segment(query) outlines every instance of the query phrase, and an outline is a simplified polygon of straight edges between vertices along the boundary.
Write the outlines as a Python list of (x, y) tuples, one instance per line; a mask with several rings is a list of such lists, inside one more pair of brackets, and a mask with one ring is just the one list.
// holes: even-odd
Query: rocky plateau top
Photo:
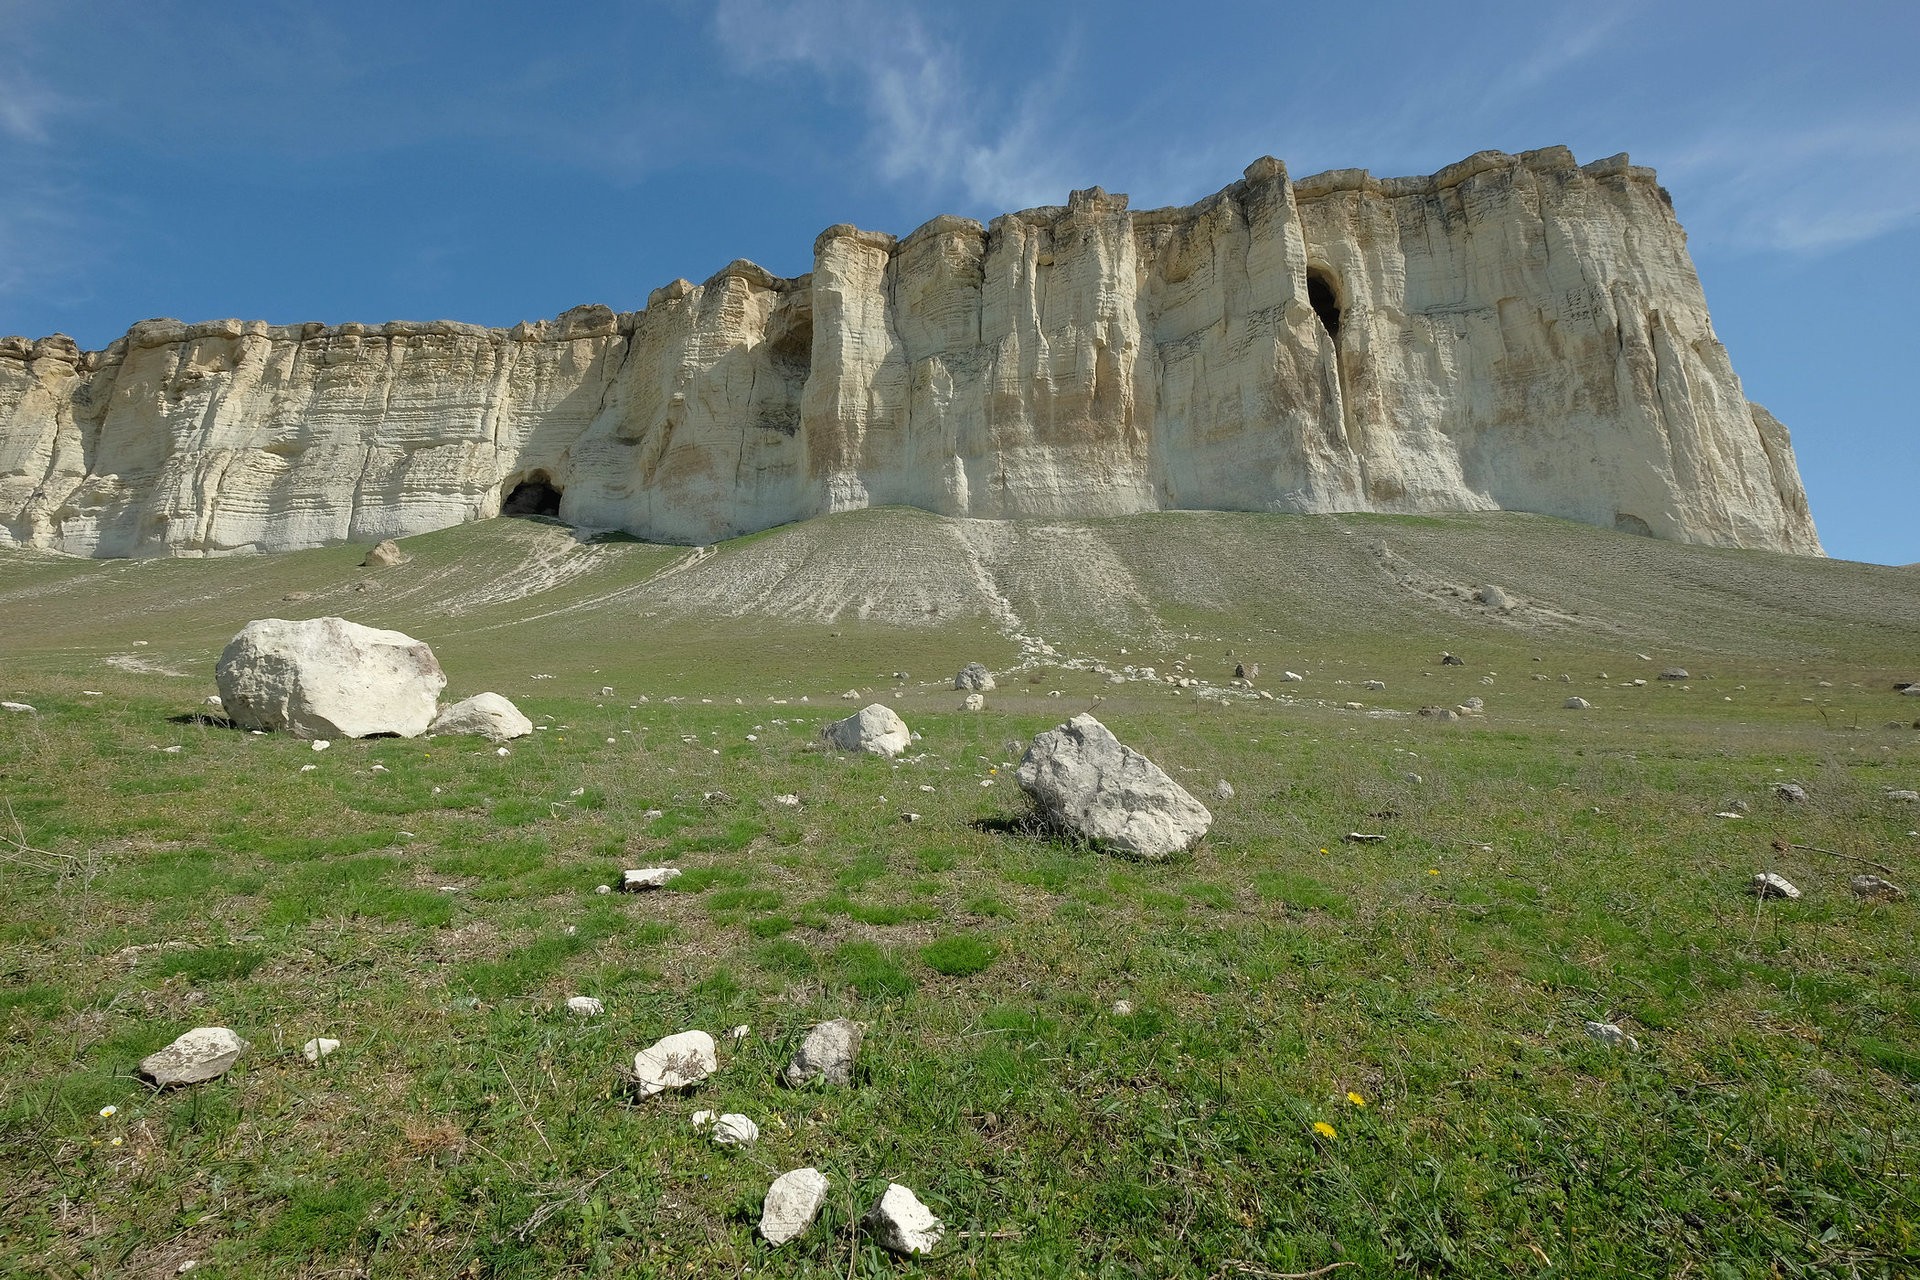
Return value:
[(541, 514), (666, 542), (702, 543), (831, 512), (901, 503), (952, 516), (1079, 518), (1175, 508), (1312, 513), (1524, 510), (1684, 542), (1821, 554), (1786, 429), (1746, 397), (1717, 337), (1667, 192), (1623, 155), (1583, 165), (1557, 146), (1516, 156), (1484, 151), (1428, 177), (1382, 179), (1351, 169), (1292, 180), (1278, 159), (1258, 159), (1239, 182), (1187, 208), (1136, 211), (1099, 187), (989, 223), (943, 215), (903, 238), (834, 225), (815, 241), (813, 272), (790, 280), (737, 260), (700, 285), (676, 279), (631, 313), (592, 305), (503, 331), (444, 321), (361, 325), (144, 321), (99, 353), (63, 337), (0, 339), (0, 544), (91, 556), (217, 555), (379, 541), (503, 514)]

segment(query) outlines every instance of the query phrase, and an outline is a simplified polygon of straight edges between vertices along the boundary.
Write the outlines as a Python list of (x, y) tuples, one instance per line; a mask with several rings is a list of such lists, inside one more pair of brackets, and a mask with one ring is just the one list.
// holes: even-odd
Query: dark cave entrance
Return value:
[(553, 483), (549, 473), (544, 470), (535, 470), (511, 489), (503, 501), (500, 514), (511, 517), (535, 517), (558, 518), (563, 490)]
[(1330, 336), (1337, 341), (1340, 332), (1342, 316), (1337, 289), (1331, 279), (1319, 269), (1311, 269), (1307, 276), (1308, 301)]

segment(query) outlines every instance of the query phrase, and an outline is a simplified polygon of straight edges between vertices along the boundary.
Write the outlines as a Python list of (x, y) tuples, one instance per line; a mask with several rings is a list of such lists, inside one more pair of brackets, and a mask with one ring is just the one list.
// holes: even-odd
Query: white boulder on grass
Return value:
[(831, 723), (823, 728), (822, 736), (828, 743), (841, 750), (863, 752), (891, 758), (900, 754), (911, 744), (911, 732), (898, 715), (883, 704), (873, 703), (846, 719)]
[(992, 691), (997, 687), (993, 676), (983, 664), (971, 661), (956, 674), (953, 685), (953, 689), (980, 692)]
[(183, 1034), (169, 1045), (142, 1060), (138, 1072), (158, 1087), (171, 1087), (198, 1083), (214, 1079), (225, 1073), (250, 1045), (230, 1029), (222, 1027), (197, 1027)]
[(668, 1091), (692, 1088), (718, 1069), (713, 1038), (704, 1031), (694, 1030), (666, 1036), (636, 1055), (634, 1061), (635, 1091), (642, 1100)]
[(453, 704), (440, 712), (429, 728), (429, 734), (476, 734), (496, 744), (529, 735), (534, 731), (531, 721), (507, 697), (491, 692), (483, 692)]
[(768, 1243), (776, 1247), (801, 1236), (815, 1220), (830, 1189), (830, 1179), (811, 1166), (788, 1171), (776, 1178), (766, 1193), (759, 1230)]
[(910, 1189), (897, 1183), (890, 1183), (881, 1198), (867, 1214), (867, 1224), (880, 1244), (892, 1252), (907, 1255), (931, 1253), (943, 1238), (945, 1227), (941, 1220), (928, 1209)]
[(1211, 827), (1212, 813), (1149, 759), (1123, 744), (1093, 716), (1085, 713), (1034, 738), (1015, 773), (1016, 780), (1049, 822), (1096, 845), (1149, 860), (1160, 860), (1191, 847)]
[(446, 679), (428, 645), (400, 632), (364, 627), (336, 616), (300, 621), (269, 619), (252, 621), (224, 648), (215, 672), (225, 713), (241, 728), (292, 733), (305, 738), (360, 738), (378, 734), (417, 737), (432, 723)]

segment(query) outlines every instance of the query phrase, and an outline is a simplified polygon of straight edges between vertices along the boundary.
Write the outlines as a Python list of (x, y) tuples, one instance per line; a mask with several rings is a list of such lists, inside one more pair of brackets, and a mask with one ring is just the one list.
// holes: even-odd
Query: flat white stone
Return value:
[(166, 1087), (198, 1083), (217, 1078), (230, 1068), (249, 1044), (229, 1029), (222, 1027), (197, 1027), (183, 1034), (168, 1046), (141, 1060), (139, 1072), (157, 1086)]
[(1801, 891), (1784, 878), (1774, 873), (1758, 873), (1750, 881), (1750, 892), (1761, 898), (1797, 899), (1802, 896)]
[(810, 1166), (785, 1172), (773, 1181), (765, 1196), (759, 1231), (768, 1243), (777, 1247), (802, 1235), (814, 1222), (830, 1189), (830, 1180), (818, 1170)]
[(491, 692), (483, 692), (452, 704), (437, 715), (427, 731), (433, 735), (469, 734), (481, 736), (494, 743), (501, 743), (529, 735), (534, 731), (532, 723), (507, 697)]
[(1863, 874), (1852, 877), (1850, 887), (1855, 894), (1863, 898), (1895, 901), (1905, 899), (1906, 893), (1892, 882), (1879, 875)]
[(629, 869), (623, 872), (623, 882), (621, 887), (624, 891), (631, 892), (658, 889), (683, 874), (680, 869), (671, 867), (651, 867), (649, 868)]
[(598, 998), (587, 996), (571, 996), (566, 1002), (566, 1007), (569, 1013), (575, 1016), (590, 1018), (600, 1016), (604, 1011), (604, 1005)]
[(695, 1030), (666, 1036), (636, 1055), (634, 1061), (635, 1091), (642, 1100), (667, 1091), (687, 1089), (697, 1085), (718, 1068), (712, 1037), (707, 1032)]
[(323, 1058), (338, 1050), (342, 1043), (337, 1039), (318, 1037), (309, 1040), (303, 1045), (302, 1054), (310, 1064), (316, 1064)]

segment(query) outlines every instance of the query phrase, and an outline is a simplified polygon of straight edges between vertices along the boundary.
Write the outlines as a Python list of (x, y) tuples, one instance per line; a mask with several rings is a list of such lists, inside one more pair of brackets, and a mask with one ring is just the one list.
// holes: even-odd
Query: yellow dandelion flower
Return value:
[(103, 1118), (110, 1118), (117, 1113), (117, 1107), (112, 1105), (108, 1105), (100, 1109), (98, 1114)]
[(1319, 853), (1323, 855), (1328, 853), (1328, 849), (1323, 847), (1324, 848), (1319, 849)]
[(1315, 1132), (1329, 1139), (1337, 1139), (1337, 1133), (1333, 1126), (1324, 1121), (1316, 1121), (1312, 1127)]
[(1346, 1097), (1350, 1104), (1356, 1107), (1364, 1108), (1368, 1105), (1367, 1101), (1360, 1093), (1353, 1091), (1348, 1091)]
[(1426, 874), (1437, 876), (1441, 872), (1436, 868), (1429, 868)]

